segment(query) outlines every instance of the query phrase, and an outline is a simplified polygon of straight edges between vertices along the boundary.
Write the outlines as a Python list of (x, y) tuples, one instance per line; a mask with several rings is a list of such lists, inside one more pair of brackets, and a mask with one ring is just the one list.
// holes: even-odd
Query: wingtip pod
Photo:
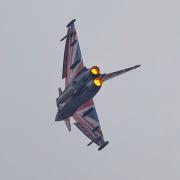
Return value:
[(98, 148), (98, 151), (102, 150), (103, 148), (109, 144), (109, 142), (107, 140), (103, 145)]
[[(75, 24), (73, 23), (77, 20), (75, 19), (72, 20), (68, 23), (66, 27), (68, 28), (72, 25), (70, 24)], [(61, 41), (65, 40), (67, 38), (68, 34), (66, 35), (62, 38), (59, 40)]]
[(68, 23), (66, 27), (68, 28), (71, 24), (75, 24), (73, 23), (77, 20), (75, 19), (72, 20)]

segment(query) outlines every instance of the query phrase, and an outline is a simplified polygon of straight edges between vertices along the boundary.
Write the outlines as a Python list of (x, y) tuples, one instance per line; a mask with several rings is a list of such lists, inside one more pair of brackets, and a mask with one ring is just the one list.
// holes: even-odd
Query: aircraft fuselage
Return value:
[(72, 116), (79, 107), (87, 101), (95, 96), (99, 90), (100, 90), (101, 86), (97, 86), (94, 82), (95, 79), (99, 77), (103, 76), (103, 74), (93, 75), (90, 71), (90, 69), (84, 68), (67, 87), (59, 96), (57, 99), (57, 105), (58, 109), (57, 120), (63, 120)]

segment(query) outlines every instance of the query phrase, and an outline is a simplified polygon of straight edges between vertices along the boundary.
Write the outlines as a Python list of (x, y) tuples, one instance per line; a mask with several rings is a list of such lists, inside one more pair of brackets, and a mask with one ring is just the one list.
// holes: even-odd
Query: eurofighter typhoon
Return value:
[(65, 79), (65, 90), (63, 91), (59, 87), (59, 96), (56, 100), (57, 107), (58, 111), (56, 116), (55, 121), (64, 121), (69, 131), (71, 131), (70, 117), (72, 117), (75, 121), (74, 125), (88, 137), (91, 141), (88, 146), (94, 143), (99, 146), (98, 150), (103, 149), (108, 143), (108, 141), (105, 141), (103, 135), (94, 103), (93, 98), (100, 90), (104, 82), (115, 77), (134, 69), (139, 67), (141, 65), (138, 65), (114, 72), (107, 74), (106, 73), (102, 74), (98, 66), (93, 66), (90, 68), (85, 68), (82, 57), (78, 39), (77, 34), (74, 23), (75, 19), (67, 25), (68, 30), (67, 31), (67, 35), (60, 40), (62, 41), (66, 39), (64, 55), (63, 66), (62, 79)]

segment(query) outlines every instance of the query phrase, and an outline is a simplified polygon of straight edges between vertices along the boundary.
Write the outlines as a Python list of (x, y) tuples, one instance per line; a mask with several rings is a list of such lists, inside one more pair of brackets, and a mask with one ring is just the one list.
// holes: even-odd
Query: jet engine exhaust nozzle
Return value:
[(91, 74), (96, 75), (100, 74), (100, 68), (98, 66), (94, 66), (90, 68), (90, 70)]
[(103, 78), (99, 77), (98, 77), (93, 80), (95, 81), (93, 81), (96, 86), (100, 87), (103, 83)]

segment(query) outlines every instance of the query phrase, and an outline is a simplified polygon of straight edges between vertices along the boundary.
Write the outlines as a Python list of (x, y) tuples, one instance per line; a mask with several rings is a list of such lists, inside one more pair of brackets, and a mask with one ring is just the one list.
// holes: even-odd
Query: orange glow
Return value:
[(93, 75), (97, 75), (101, 72), (100, 71), (99, 67), (95, 66), (93, 66), (90, 70), (90, 71)]
[(94, 79), (94, 84), (99, 87), (103, 84), (103, 79), (99, 77)]

